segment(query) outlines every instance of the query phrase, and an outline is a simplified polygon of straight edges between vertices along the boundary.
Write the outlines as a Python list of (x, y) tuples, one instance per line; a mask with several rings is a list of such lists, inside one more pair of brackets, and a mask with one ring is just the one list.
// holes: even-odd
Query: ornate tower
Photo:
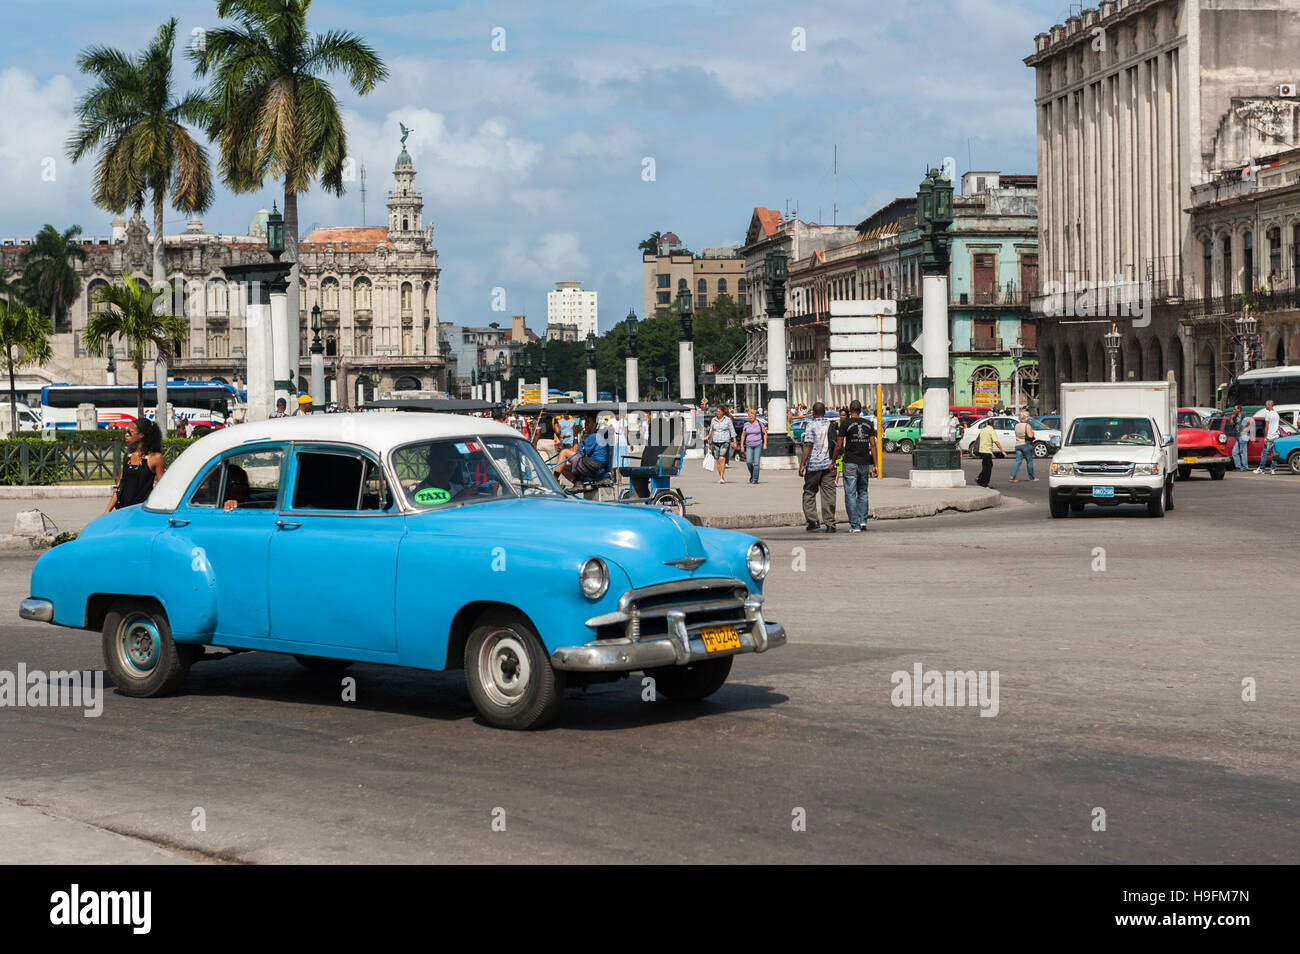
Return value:
[(394, 168), (394, 184), (388, 195), (388, 211), (389, 215), (388, 230), (389, 239), (396, 244), (408, 243), (419, 244), (424, 230), (422, 219), (422, 194), (414, 187), (415, 170), (410, 156), (405, 147), (405, 140), (409, 130), (403, 126), (402, 147)]

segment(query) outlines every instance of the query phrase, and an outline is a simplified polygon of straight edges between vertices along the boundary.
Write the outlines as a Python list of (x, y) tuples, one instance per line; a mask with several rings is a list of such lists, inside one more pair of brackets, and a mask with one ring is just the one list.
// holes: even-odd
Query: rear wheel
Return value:
[(466, 643), (464, 665), (470, 695), (476, 707), (485, 720), (499, 727), (511, 729), (527, 729), (540, 727), (551, 720), (559, 710), (564, 689), (564, 673), (553, 669), (544, 647), (531, 625), (515, 613), (496, 611), (481, 616)]
[(913, 452), (914, 446), (913, 442), (909, 439), (905, 439), (899, 443), (898, 446), (899, 451), (904, 454), (910, 454)]
[(1049, 449), (1046, 443), (1038, 441), (1033, 444), (1032, 452), (1034, 457), (1042, 459), (1048, 456)]
[(708, 659), (683, 666), (672, 666), (646, 670), (646, 675), (654, 679), (656, 691), (675, 701), (695, 701), (708, 697), (720, 689), (728, 677), (731, 668), (733, 657), (728, 656), (717, 659)]
[(177, 645), (173, 640), (166, 616), (155, 602), (139, 599), (120, 599), (112, 605), (105, 617), (102, 644), (107, 669), (116, 687), (126, 695), (136, 697), (153, 697), (172, 693), (180, 686), (197, 653), (197, 646)]
[(894, 453), (897, 449), (897, 443), (891, 440), (884, 441), (884, 450), (889, 453)]
[(1212, 480), (1224, 480), (1226, 473), (1226, 465), (1218, 465), (1209, 467), (1209, 473)]

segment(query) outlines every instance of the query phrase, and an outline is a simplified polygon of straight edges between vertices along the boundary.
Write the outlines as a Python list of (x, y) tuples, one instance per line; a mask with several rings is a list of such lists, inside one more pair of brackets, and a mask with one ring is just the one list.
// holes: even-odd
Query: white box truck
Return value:
[(1061, 385), (1061, 447), (1050, 464), (1049, 497), (1051, 516), (1059, 519), (1088, 505), (1144, 504), (1150, 516), (1161, 517), (1174, 507), (1173, 491), (1176, 472), (1177, 398), (1173, 381), (1139, 382), (1071, 383)]

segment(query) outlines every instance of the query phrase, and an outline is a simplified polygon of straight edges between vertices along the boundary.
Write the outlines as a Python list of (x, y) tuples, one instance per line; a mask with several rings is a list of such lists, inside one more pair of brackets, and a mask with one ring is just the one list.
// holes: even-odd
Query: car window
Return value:
[(391, 509), (392, 501), (382, 471), (376, 462), (369, 458), (351, 451), (304, 449), (296, 453), (296, 472), (291, 508), (296, 511), (313, 510), (344, 512), (384, 512)]
[(274, 509), (278, 498), (282, 457), (281, 449), (240, 452), (228, 456), (206, 474), (190, 498), (189, 506), (218, 508), (233, 503), (228, 509), (235, 510)]
[[(514, 477), (504, 480), (483, 442), (473, 437), (423, 442), (398, 448), (393, 455), (393, 465), (400, 488), (409, 504), (422, 509), (432, 509), (517, 495)], [(512, 438), (497, 438), (493, 441), (519, 446), (511, 452), (529, 457), (527, 481), (546, 481), (549, 471), (529, 442)], [(521, 464), (520, 481), (525, 481)], [(551, 485), (559, 492), (552, 478)]]

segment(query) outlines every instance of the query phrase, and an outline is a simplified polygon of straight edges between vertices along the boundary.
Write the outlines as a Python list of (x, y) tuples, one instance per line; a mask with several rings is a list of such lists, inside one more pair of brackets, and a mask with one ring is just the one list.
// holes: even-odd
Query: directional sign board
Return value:
[(832, 385), (859, 385), (896, 384), (898, 380), (898, 331), (895, 301), (889, 300), (839, 300), (830, 302), (830, 381)]

